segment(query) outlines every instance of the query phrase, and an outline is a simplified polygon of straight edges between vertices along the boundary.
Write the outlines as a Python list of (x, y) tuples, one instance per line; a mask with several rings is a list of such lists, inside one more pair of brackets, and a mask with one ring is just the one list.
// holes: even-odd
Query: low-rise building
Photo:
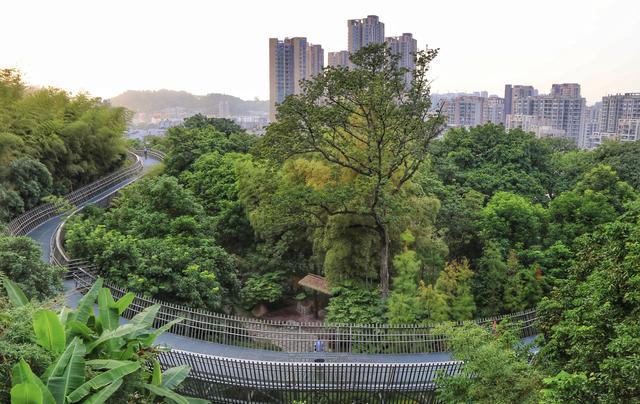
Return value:
[(533, 132), (538, 138), (547, 137), (563, 137), (567, 134), (565, 131), (554, 127), (550, 119), (535, 115), (515, 114), (507, 114), (505, 121), (505, 128), (507, 131), (518, 128), (526, 132)]

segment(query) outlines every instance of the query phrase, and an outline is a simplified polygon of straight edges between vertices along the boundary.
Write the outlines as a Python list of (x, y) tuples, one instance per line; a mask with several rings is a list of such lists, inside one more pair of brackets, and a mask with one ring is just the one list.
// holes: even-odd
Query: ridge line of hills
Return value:
[(163, 89), (159, 90), (128, 90), (121, 94), (110, 99), (111, 105), (124, 107), (139, 113), (150, 113), (174, 110), (183, 110), (192, 113), (201, 113), (209, 115), (217, 115), (223, 108), (229, 115), (258, 115), (268, 113), (269, 103), (265, 100), (245, 100), (231, 95), (216, 93), (212, 93), (205, 95), (195, 95), (185, 91), (179, 91)]

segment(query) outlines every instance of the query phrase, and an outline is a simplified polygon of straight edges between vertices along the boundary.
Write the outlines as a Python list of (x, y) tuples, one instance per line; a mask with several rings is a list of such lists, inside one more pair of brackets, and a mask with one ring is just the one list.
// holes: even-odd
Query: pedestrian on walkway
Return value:
[(315, 352), (323, 352), (324, 350), (324, 346), (323, 341), (322, 341), (319, 339), (317, 339), (315, 343)]

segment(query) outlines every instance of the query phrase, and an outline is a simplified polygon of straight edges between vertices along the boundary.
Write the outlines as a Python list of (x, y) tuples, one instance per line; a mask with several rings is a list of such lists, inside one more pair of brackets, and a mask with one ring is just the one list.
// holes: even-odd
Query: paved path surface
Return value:
[[(328, 362), (373, 363), (401, 363), (434, 362), (448, 361), (452, 359), (450, 353), (398, 354), (357, 354), (324, 352), (320, 353), (289, 353), (247, 348), (202, 341), (169, 333), (165, 333), (156, 340), (160, 344), (185, 351), (203, 354), (240, 359), (265, 360), (266, 361), (305, 362), (320, 358)], [(28, 236), (35, 240), (41, 245), (43, 253), (43, 260), (49, 263), (50, 251), (50, 240), (57, 227), (64, 218), (58, 215), (44, 223), (30, 232)], [(76, 290), (73, 281), (66, 281), (65, 286), (68, 306), (75, 307), (81, 297), (81, 293)], [(137, 179), (132, 178), (126, 180), (92, 199), (80, 206), (92, 203), (127, 185)], [(149, 170), (152, 166), (161, 163), (157, 160), (150, 157), (145, 160), (145, 167), (143, 173)], [(127, 320), (121, 319), (121, 323)], [(530, 338), (528, 343), (534, 338)]]

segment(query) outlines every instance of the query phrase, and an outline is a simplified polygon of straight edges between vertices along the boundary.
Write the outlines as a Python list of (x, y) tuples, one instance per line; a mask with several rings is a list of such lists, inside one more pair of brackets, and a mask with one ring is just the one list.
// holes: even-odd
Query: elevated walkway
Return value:
[[(396, 402), (432, 402), (436, 377), (440, 374), (456, 374), (464, 366), (462, 362), (452, 360), (442, 337), (430, 333), (432, 327), (427, 325), (327, 325), (320, 323), (296, 324), (230, 316), (193, 309), (137, 296), (129, 310), (123, 314), (123, 322), (150, 305), (159, 302), (162, 306), (155, 326), (160, 326), (177, 317), (186, 319), (158, 338), (158, 342), (172, 349), (159, 357), (163, 368), (184, 364), (190, 365), (192, 369), (186, 391), (217, 402), (276, 402), (308, 397), (310, 402), (322, 397), (329, 402), (342, 402), (356, 396), (392, 399)], [(10, 223), (9, 230), (12, 235), (28, 235), (42, 246), (44, 260), (64, 265), (70, 268), (71, 279), (65, 281), (67, 304), (75, 307), (82, 294), (95, 280), (89, 265), (68, 259), (62, 247), (63, 225), (67, 217), (58, 207), (47, 204), (26, 213)], [(107, 207), (117, 191), (134, 181), (165, 157), (161, 152), (152, 151), (146, 160), (131, 153), (131, 165), (75, 192), (67, 198), (78, 210), (92, 203)], [(535, 337), (535, 310), (507, 316), (475, 320), (482, 324), (507, 318), (521, 323), (522, 342), (531, 342)], [(319, 335), (332, 352), (309, 352)], [(106, 285), (117, 298), (127, 292), (112, 285)], [(280, 351), (282, 346), (291, 347), (288, 352)]]

